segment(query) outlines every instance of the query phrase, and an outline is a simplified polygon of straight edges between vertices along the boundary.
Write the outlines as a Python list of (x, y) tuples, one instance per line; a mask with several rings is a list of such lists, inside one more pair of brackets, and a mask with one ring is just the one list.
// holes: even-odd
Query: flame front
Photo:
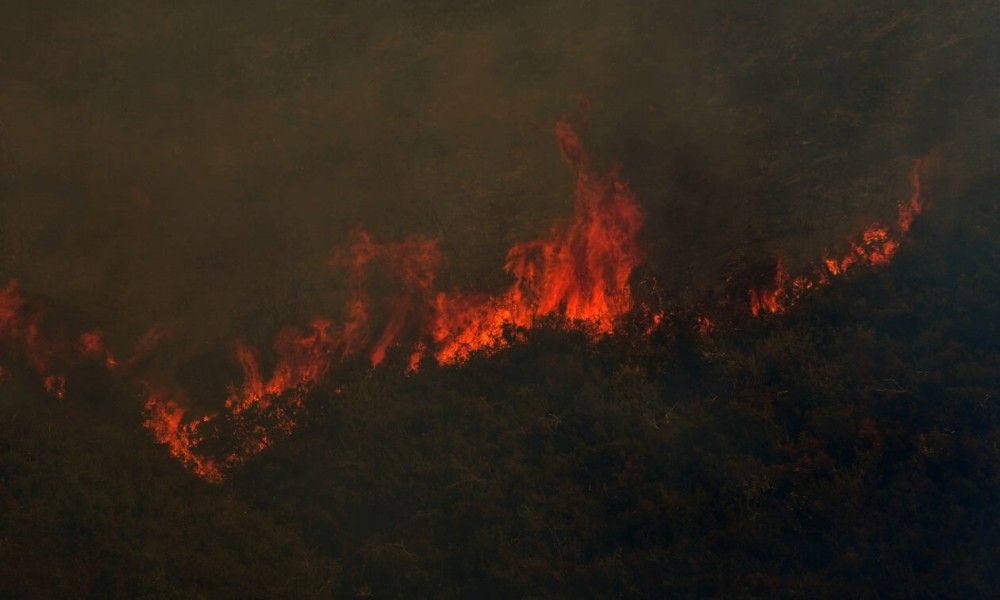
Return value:
[[(243, 342), (234, 344), (234, 361), (242, 367), (242, 383), (230, 386), (219, 411), (191, 418), (185, 390), (157, 387), (146, 396), (144, 426), (190, 471), (210, 482), (222, 482), (227, 472), (293, 430), (308, 393), (326, 379), (340, 360), (363, 353), (375, 367), (401, 351), (407, 371), (416, 371), (427, 357), (445, 365), (466, 361), (473, 353), (495, 351), (545, 320), (597, 336), (613, 333), (634, 304), (629, 280), (643, 258), (636, 239), (644, 218), (634, 196), (615, 168), (605, 173), (595, 169), (571, 123), (560, 120), (553, 129), (562, 157), (575, 174), (573, 216), (555, 222), (543, 237), (515, 245), (507, 253), (504, 268), (512, 282), (495, 294), (444, 291), (436, 288), (437, 274), (443, 260), (436, 241), (415, 235), (393, 243), (376, 243), (364, 230), (356, 230), (349, 245), (333, 254), (331, 265), (346, 275), (348, 293), (340, 326), (327, 318), (315, 318), (306, 329), (286, 328), (276, 335), (269, 358)], [(67, 385), (64, 368), (80, 359), (130, 373), (169, 332), (153, 327), (139, 339), (131, 355), (119, 362), (99, 329), (85, 331), (73, 342), (52, 340), (42, 332), (40, 312), (28, 310), (15, 280), (0, 290), (0, 339), (16, 347), (40, 376), (42, 387), (55, 397), (63, 398)], [(859, 265), (879, 266), (890, 262), (923, 206), (921, 175), (927, 160), (919, 159), (910, 173), (911, 194), (899, 204), (897, 221), (890, 227), (875, 223), (864, 230), (841, 255), (827, 256), (814, 272), (792, 277), (779, 259), (771, 281), (747, 290), (751, 314), (781, 313), (804, 294)], [(391, 281), (394, 291), (376, 305), (367, 290), (365, 276), (375, 266)], [(717, 326), (708, 315), (698, 314), (694, 322), (701, 335), (710, 335)], [(647, 311), (649, 335), (665, 323), (665, 311)], [(380, 330), (371, 332), (372, 315), (383, 323)], [(265, 376), (262, 363), (271, 364), (270, 375)]]
[(823, 259), (823, 268), (816, 273), (790, 278), (782, 259), (777, 260), (773, 280), (762, 287), (752, 288), (748, 291), (750, 311), (754, 317), (764, 313), (781, 313), (808, 290), (829, 283), (831, 277), (842, 276), (857, 265), (880, 266), (888, 264), (899, 249), (902, 236), (910, 231), (914, 219), (923, 211), (923, 194), (922, 174), (927, 164), (927, 158), (916, 159), (909, 175), (911, 190), (909, 197), (899, 203), (896, 223), (891, 227), (876, 223), (869, 226), (855, 239), (850, 242), (850, 249), (840, 256), (828, 256)]
[(183, 420), (186, 410), (164, 390), (158, 390), (150, 394), (144, 407), (147, 415), (144, 424), (152, 433), (156, 441), (167, 446), (173, 456), (197, 475), (211, 482), (221, 482), (222, 478), (221, 470), (216, 462), (198, 452), (198, 447), (204, 439), (198, 430), (212, 417), (206, 417), (186, 423)]
[[(428, 351), (443, 365), (464, 360), (473, 352), (498, 348), (504, 344), (510, 329), (530, 329), (543, 317), (559, 317), (567, 326), (582, 327), (596, 335), (613, 332), (616, 321), (633, 307), (629, 278), (641, 259), (636, 238), (643, 217), (632, 193), (614, 170), (606, 174), (595, 173), (576, 133), (568, 122), (560, 121), (554, 131), (563, 157), (575, 173), (575, 210), (572, 219), (554, 224), (546, 237), (513, 246), (507, 255), (505, 269), (514, 280), (505, 291), (497, 295), (440, 292), (435, 288), (436, 274), (442, 260), (436, 241), (413, 235), (395, 243), (378, 244), (363, 230), (356, 231), (348, 248), (334, 253), (331, 264), (347, 274), (351, 295), (344, 311), (347, 323), (334, 334), (332, 321), (317, 318), (307, 333), (285, 330), (275, 341), (276, 365), (269, 379), (262, 376), (257, 351), (241, 343), (236, 345), (235, 358), (243, 369), (243, 384), (231, 387), (223, 410), (184, 424), (185, 410), (175, 398), (184, 394), (151, 393), (146, 405), (146, 424), (158, 441), (168, 446), (172, 454), (200, 476), (210, 481), (220, 481), (225, 471), (267, 447), (277, 434), (287, 434), (294, 428), (296, 412), (302, 408), (305, 394), (321, 381), (335, 359), (342, 359), (366, 347), (372, 365), (382, 364), (391, 349), (411, 339), (407, 370), (414, 371)], [(373, 307), (363, 282), (368, 268), (377, 264), (398, 283), (397, 292), (385, 300), (388, 308), (384, 326), (372, 343), (368, 338), (368, 324)], [(210, 459), (201, 449), (207, 438), (202, 432), (208, 423), (232, 436), (232, 450), (219, 460)]]

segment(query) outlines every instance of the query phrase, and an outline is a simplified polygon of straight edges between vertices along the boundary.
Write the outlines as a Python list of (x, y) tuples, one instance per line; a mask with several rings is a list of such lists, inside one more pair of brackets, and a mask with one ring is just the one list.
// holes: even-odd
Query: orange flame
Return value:
[(574, 216), (569, 223), (555, 223), (547, 237), (516, 245), (508, 252), (505, 269), (515, 280), (500, 296), (471, 295), (455, 296), (439, 293), (434, 302), (434, 315), (430, 332), (436, 347), (435, 356), (441, 364), (461, 361), (477, 350), (497, 348), (505, 343), (505, 333), (512, 329), (530, 329), (540, 317), (554, 316), (597, 333), (611, 333), (617, 320), (632, 308), (632, 296), (628, 281), (642, 257), (635, 239), (643, 218), (634, 195), (615, 169), (606, 174), (595, 172), (578, 136), (567, 121), (559, 121), (554, 129), (563, 157), (576, 174)]
[(156, 442), (167, 445), (172, 455), (197, 475), (211, 482), (220, 482), (222, 478), (221, 471), (215, 461), (198, 453), (196, 448), (204, 441), (198, 429), (212, 417), (206, 417), (186, 423), (182, 423), (186, 410), (179, 403), (162, 390), (151, 393), (145, 405), (147, 416), (144, 424), (152, 433)]
[[(350, 293), (341, 327), (324, 318), (314, 319), (307, 330), (285, 328), (274, 338), (271, 375), (264, 377), (259, 352), (242, 342), (235, 344), (235, 359), (244, 373), (241, 384), (230, 386), (222, 410), (190, 419), (184, 390), (156, 389), (147, 396), (144, 425), (190, 471), (210, 482), (222, 482), (226, 472), (293, 430), (307, 394), (325, 378), (336, 361), (365, 350), (373, 365), (380, 365), (405, 338), (414, 344), (408, 352), (407, 371), (416, 371), (426, 356), (445, 364), (464, 361), (474, 352), (496, 350), (546, 318), (597, 335), (614, 333), (620, 319), (634, 307), (629, 280), (642, 258), (636, 239), (643, 217), (630, 188), (614, 169), (604, 174), (595, 170), (571, 124), (560, 120), (554, 131), (563, 158), (575, 174), (575, 209), (571, 218), (556, 222), (542, 238), (515, 245), (507, 254), (504, 268), (513, 281), (498, 294), (448, 293), (435, 289), (436, 272), (443, 261), (436, 242), (416, 235), (388, 245), (374, 242), (365, 231), (357, 231), (349, 248), (334, 255), (331, 263), (347, 272)], [(911, 195), (899, 204), (897, 222), (892, 226), (874, 224), (865, 229), (842, 256), (824, 258), (825, 269), (791, 278), (783, 261), (778, 260), (772, 282), (748, 290), (751, 314), (779, 313), (812, 288), (823, 285), (857, 265), (881, 266), (892, 260), (901, 240), (923, 208), (921, 174), (927, 161), (919, 159), (910, 173)], [(51, 369), (53, 364), (65, 365), (74, 356), (97, 359), (110, 369), (119, 365), (99, 329), (83, 332), (75, 343), (58, 343), (42, 334), (39, 314), (27, 312), (16, 280), (0, 290), (0, 339), (14, 343), (42, 379), (42, 386), (55, 397), (65, 397), (67, 377)], [(362, 283), (365, 270), (377, 262), (400, 284), (388, 300), (383, 327), (371, 344), (369, 337), (371, 302)], [(130, 369), (160, 343), (166, 332), (155, 327), (144, 334), (122, 368)], [(694, 319), (699, 333), (709, 335), (716, 326), (706, 314)], [(651, 313), (647, 335), (663, 325), (665, 312)], [(207, 449), (222, 441), (230, 450), (217, 454)]]
[(372, 241), (367, 233), (359, 230), (355, 234), (356, 240), (351, 249), (350, 255), (354, 260), (335, 259), (334, 263), (346, 263), (351, 271), (352, 284), (355, 288), (354, 300), (367, 314), (367, 297), (361, 289), (362, 268), (368, 263), (379, 260), (401, 284), (401, 289), (389, 302), (391, 308), (387, 322), (368, 355), (374, 367), (383, 362), (389, 349), (397, 343), (406, 325), (415, 318), (422, 319), (422, 314), (413, 315), (429, 302), (433, 294), (437, 268), (443, 260), (436, 241), (419, 236), (410, 236), (397, 243), (379, 244)]
[[(231, 386), (222, 411), (185, 423), (181, 423), (187, 410), (161, 390), (153, 392), (147, 400), (145, 426), (152, 431), (157, 441), (168, 446), (171, 453), (195, 473), (209, 481), (222, 481), (223, 473), (270, 446), (278, 434), (287, 435), (295, 428), (297, 412), (302, 409), (305, 395), (322, 380), (335, 356), (347, 356), (357, 341), (354, 337), (360, 329), (358, 321), (365, 316), (354, 303), (349, 303), (348, 319), (342, 329), (336, 332), (332, 331), (333, 324), (325, 319), (315, 319), (306, 333), (290, 327), (277, 334), (274, 346), (276, 361), (270, 378), (262, 378), (257, 351), (242, 343), (236, 343), (235, 357), (244, 372), (241, 386)], [(208, 422), (228, 433), (232, 449), (220, 460), (213, 459), (200, 449), (206, 439), (199, 429)], [(183, 397), (183, 391), (173, 393), (175, 397)]]
[[(239, 343), (234, 354), (243, 371), (243, 385), (230, 387), (224, 411), (183, 424), (184, 408), (160, 391), (151, 395), (146, 405), (146, 424), (159, 442), (167, 445), (172, 454), (197, 474), (210, 481), (220, 481), (225, 471), (271, 444), (275, 433), (289, 434), (307, 391), (320, 382), (335, 358), (344, 358), (366, 345), (371, 302), (361, 283), (368, 265), (379, 262), (401, 285), (388, 302), (388, 318), (367, 353), (373, 365), (379, 365), (408, 330), (416, 345), (409, 355), (407, 370), (415, 371), (428, 351), (441, 363), (461, 361), (477, 350), (494, 349), (504, 344), (509, 329), (530, 329), (540, 318), (552, 316), (597, 334), (613, 332), (616, 321), (633, 307), (629, 277), (642, 258), (635, 238), (643, 219), (631, 191), (615, 170), (603, 175), (594, 171), (578, 137), (568, 122), (558, 122), (554, 131), (564, 158), (576, 174), (576, 204), (573, 219), (555, 224), (546, 237), (514, 246), (508, 253), (505, 268), (515, 281), (501, 295), (449, 294), (435, 290), (436, 271), (442, 261), (436, 241), (413, 235), (396, 243), (378, 244), (362, 229), (355, 232), (350, 247), (334, 254), (331, 264), (346, 271), (352, 293), (345, 309), (346, 324), (335, 334), (330, 322), (319, 318), (308, 334), (289, 329), (279, 334), (275, 345), (276, 365), (270, 378), (263, 379), (256, 351)], [(200, 449), (205, 441), (199, 429), (206, 423), (228, 423), (234, 437), (232, 450), (220, 460), (209, 459)]]
[[(0, 339), (19, 352), (40, 377), (42, 386), (49, 394), (60, 399), (65, 397), (68, 382), (65, 374), (54, 370), (54, 365), (64, 368), (70, 367), (81, 358), (97, 361), (110, 371), (121, 364), (106, 344), (102, 330), (94, 329), (81, 333), (75, 342), (46, 334), (42, 328), (42, 314), (36, 310), (29, 310), (17, 281), (12, 279), (0, 291)], [(155, 329), (151, 329), (140, 341), (133, 356), (125, 364), (130, 367), (136, 359), (150, 351), (162, 334)]]
[(750, 310), (754, 317), (764, 313), (780, 313), (810, 289), (828, 283), (831, 276), (840, 276), (857, 265), (880, 266), (890, 262), (899, 248), (902, 235), (908, 232), (915, 218), (921, 213), (923, 206), (921, 177), (927, 162), (926, 157), (916, 160), (909, 174), (911, 189), (910, 197), (898, 204), (898, 218), (894, 229), (877, 223), (866, 228), (858, 238), (850, 242), (850, 250), (838, 257), (827, 257), (822, 260), (826, 271), (811, 275), (802, 275), (790, 280), (782, 260), (778, 260), (773, 281), (766, 287), (749, 290)]
[(786, 292), (785, 288), (788, 281), (788, 274), (783, 261), (779, 259), (776, 266), (775, 276), (772, 285), (768, 287), (749, 290), (750, 309), (753, 316), (758, 316), (761, 312), (778, 313), (783, 311)]

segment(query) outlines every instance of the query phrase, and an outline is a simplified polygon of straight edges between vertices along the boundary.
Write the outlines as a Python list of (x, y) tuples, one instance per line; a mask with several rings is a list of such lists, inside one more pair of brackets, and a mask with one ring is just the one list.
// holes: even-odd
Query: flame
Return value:
[[(435, 240), (413, 235), (392, 243), (377, 243), (365, 230), (354, 231), (350, 245), (334, 253), (330, 264), (346, 274), (348, 292), (341, 325), (325, 317), (316, 318), (304, 329), (289, 327), (276, 334), (270, 354), (239, 341), (234, 344), (233, 357), (243, 373), (241, 382), (229, 386), (221, 409), (194, 418), (187, 407), (187, 393), (183, 389), (156, 388), (146, 396), (144, 426), (190, 471), (209, 482), (221, 483), (227, 472), (294, 430), (309, 392), (326, 379), (337, 362), (356, 354), (366, 355), (374, 367), (385, 363), (398, 349), (409, 373), (418, 370), (426, 358), (445, 365), (465, 361), (474, 353), (496, 351), (546, 320), (598, 336), (613, 333), (634, 304), (629, 280), (643, 258), (636, 239), (644, 218), (633, 193), (615, 168), (605, 173), (595, 169), (571, 123), (559, 120), (553, 129), (562, 157), (574, 173), (574, 213), (568, 218), (556, 221), (542, 237), (518, 244), (509, 249), (503, 266), (511, 281), (500, 293), (447, 292), (437, 289), (437, 273), (444, 259)], [(793, 277), (779, 258), (771, 282), (748, 290), (751, 314), (780, 313), (804, 294), (859, 265), (879, 266), (892, 261), (902, 238), (923, 209), (921, 176), (926, 160), (918, 159), (910, 173), (911, 195), (900, 203), (894, 225), (871, 224), (841, 254), (824, 257), (822, 269)], [(65, 397), (67, 378), (51, 366), (68, 362), (67, 348), (77, 356), (97, 360), (109, 369), (131, 369), (160, 343), (168, 332), (156, 327), (146, 331), (123, 364), (110, 352), (101, 330), (84, 331), (74, 343), (58, 343), (42, 333), (39, 314), (27, 312), (16, 280), (0, 290), (0, 339), (14, 343), (42, 378), (42, 386), (55, 397)], [(377, 306), (366, 290), (365, 274), (376, 265), (391, 279), (395, 290)], [(710, 335), (717, 327), (708, 315), (697, 315), (694, 322), (701, 335)], [(648, 335), (663, 325), (666, 313), (646, 311)], [(382, 322), (381, 329), (371, 331), (374, 319)]]
[[(145, 405), (146, 417), (144, 424), (151, 431), (158, 442), (167, 445), (170, 452), (196, 474), (211, 482), (221, 482), (225, 472), (270, 446), (279, 435), (289, 435), (295, 427), (297, 415), (304, 405), (304, 398), (325, 376), (334, 358), (348, 356), (356, 346), (362, 322), (366, 317), (363, 307), (353, 301), (348, 303), (347, 320), (339, 330), (334, 330), (331, 320), (316, 318), (305, 332), (296, 328), (286, 328), (276, 336), (273, 348), (276, 359), (270, 377), (263, 378), (257, 351), (242, 342), (235, 344), (234, 357), (243, 370), (243, 384), (230, 386), (223, 410), (183, 423), (186, 411), (177, 399), (186, 396), (182, 390), (168, 393), (158, 389), (150, 394)], [(213, 458), (201, 449), (208, 437), (227, 436), (231, 449), (220, 459)], [(213, 436), (202, 435), (202, 428), (209, 423), (213, 428)]]
[(221, 482), (222, 478), (221, 470), (215, 461), (200, 454), (196, 449), (202, 443), (203, 438), (199, 431), (202, 425), (211, 420), (208, 416), (183, 424), (183, 418), (187, 411), (165, 391), (157, 390), (150, 394), (145, 404), (146, 417), (144, 424), (152, 433), (157, 442), (168, 446), (170, 453), (194, 473), (210, 482)]
[[(61, 399), (65, 397), (68, 383), (67, 376), (55, 367), (69, 368), (80, 359), (96, 361), (109, 370), (119, 367), (121, 363), (105, 342), (104, 333), (98, 329), (84, 331), (74, 342), (47, 334), (42, 328), (42, 314), (36, 309), (29, 310), (29, 304), (22, 295), (18, 281), (12, 278), (0, 291), (0, 339), (21, 355), (30, 367), (39, 375), (43, 389), (52, 396)], [(163, 332), (153, 327), (140, 340), (133, 355), (124, 364), (129, 367), (139, 358), (149, 353), (162, 337)]]
[(436, 349), (435, 356), (440, 363), (464, 361), (472, 352), (500, 347), (506, 343), (506, 334), (513, 329), (530, 329), (540, 318), (552, 316), (581, 326), (595, 333), (612, 333), (617, 320), (632, 308), (632, 299), (629, 278), (642, 258), (636, 239), (643, 217), (633, 194), (616, 169), (604, 174), (593, 170), (579, 137), (567, 121), (556, 123), (555, 134), (563, 157), (575, 173), (575, 210), (571, 221), (555, 223), (546, 237), (516, 245), (507, 254), (505, 269), (515, 280), (501, 295), (450, 295), (440, 292), (435, 299), (430, 333)]
[[(383, 362), (389, 349), (398, 343), (407, 324), (415, 319), (419, 322), (423, 317), (423, 307), (427, 306), (434, 293), (436, 272), (443, 259), (436, 241), (420, 236), (409, 236), (398, 243), (378, 244), (371, 241), (367, 233), (359, 230), (352, 254), (365, 262), (379, 261), (386, 266), (387, 270), (400, 284), (400, 289), (389, 301), (391, 309), (388, 320), (369, 353), (370, 361), (375, 367)], [(355, 291), (356, 301), (361, 302), (368, 297), (362, 291)], [(359, 274), (354, 272), (355, 285), (359, 285)], [(360, 261), (356, 259), (352, 265), (357, 266)]]
[[(575, 210), (572, 219), (555, 223), (545, 237), (513, 246), (507, 254), (505, 269), (514, 279), (506, 290), (498, 295), (447, 293), (435, 289), (437, 271), (443, 260), (436, 241), (414, 235), (397, 242), (379, 244), (364, 230), (355, 230), (350, 246), (333, 254), (331, 265), (346, 273), (351, 295), (344, 309), (345, 324), (336, 330), (328, 319), (316, 319), (306, 333), (289, 328), (278, 335), (274, 347), (276, 362), (270, 378), (263, 377), (258, 352), (242, 343), (236, 344), (235, 359), (244, 372), (241, 385), (231, 386), (222, 411), (184, 423), (185, 412), (178, 400), (184, 393), (153, 392), (146, 403), (146, 425), (175, 457), (204, 479), (218, 482), (229, 469), (272, 444), (276, 434), (290, 434), (307, 392), (320, 382), (333, 363), (365, 348), (372, 365), (383, 364), (390, 350), (409, 338), (415, 341), (407, 362), (407, 371), (415, 371), (428, 353), (441, 363), (459, 362), (478, 350), (496, 349), (506, 343), (510, 329), (531, 329), (542, 317), (553, 317), (596, 334), (613, 333), (616, 321), (633, 307), (629, 278), (642, 257), (635, 239), (643, 218), (633, 195), (615, 169), (604, 175), (593, 170), (578, 136), (569, 123), (561, 120), (554, 130), (563, 157), (575, 173)], [(368, 333), (373, 304), (364, 286), (365, 274), (376, 264), (399, 285), (386, 301), (386, 322), (370, 344)], [(219, 460), (207, 457), (203, 427), (210, 422), (213, 430), (228, 430), (233, 448)]]
[(810, 289), (829, 283), (831, 277), (842, 276), (857, 265), (880, 266), (888, 264), (899, 249), (902, 237), (909, 231), (915, 218), (923, 211), (922, 175), (927, 163), (927, 158), (918, 158), (909, 172), (911, 192), (906, 200), (899, 203), (897, 220), (894, 227), (874, 223), (870, 225), (856, 238), (850, 241), (850, 249), (840, 256), (828, 256), (823, 259), (823, 271), (790, 279), (782, 259), (777, 261), (773, 280), (765, 287), (752, 288), (748, 291), (751, 314), (756, 317), (763, 313), (780, 313)]
[(783, 311), (786, 292), (785, 288), (788, 281), (788, 274), (783, 261), (779, 259), (776, 265), (774, 280), (768, 287), (763, 288), (749, 289), (749, 295), (750, 309), (753, 316), (757, 316), (763, 312), (778, 313)]
[[(406, 371), (416, 371), (428, 356), (444, 365), (464, 361), (474, 352), (498, 350), (545, 319), (597, 335), (613, 333), (622, 317), (634, 308), (629, 279), (643, 258), (636, 240), (643, 216), (633, 194), (616, 169), (603, 173), (595, 169), (571, 123), (559, 120), (553, 129), (562, 157), (575, 174), (573, 216), (555, 222), (543, 237), (512, 246), (503, 265), (512, 282), (497, 294), (447, 292), (436, 289), (437, 272), (443, 260), (436, 241), (415, 235), (394, 243), (376, 243), (366, 231), (356, 230), (348, 247), (335, 253), (330, 262), (346, 273), (349, 293), (340, 327), (328, 318), (315, 318), (306, 329), (287, 328), (277, 333), (268, 359), (243, 341), (234, 344), (234, 360), (242, 368), (242, 382), (229, 386), (221, 409), (192, 419), (186, 405), (186, 391), (161, 387), (147, 394), (144, 425), (186, 468), (209, 482), (219, 482), (232, 469), (294, 429), (308, 393), (322, 382), (337, 361), (364, 351), (374, 366), (384, 363), (392, 350), (410, 341)], [(153, 327), (142, 336), (129, 358), (120, 364), (106, 344), (102, 330), (84, 331), (74, 344), (57, 342), (43, 334), (40, 314), (29, 311), (15, 279), (0, 290), (0, 338), (15, 345), (41, 377), (43, 387), (57, 399), (66, 396), (67, 379), (51, 365), (69, 363), (74, 356), (99, 360), (107, 369), (130, 368), (148, 355), (169, 332)], [(891, 226), (872, 224), (859, 235), (842, 255), (825, 257), (821, 270), (793, 277), (779, 258), (771, 282), (748, 290), (751, 314), (780, 313), (804, 294), (859, 265), (879, 266), (892, 261), (902, 238), (923, 209), (921, 174), (927, 161), (919, 159), (910, 172), (911, 195), (899, 204), (897, 221)], [(395, 290), (384, 302), (382, 327), (372, 339), (370, 325), (376, 308), (365, 287), (365, 274), (375, 264), (394, 280)], [(698, 332), (708, 336), (716, 326), (707, 314), (694, 317)], [(663, 325), (665, 312), (648, 312), (647, 335)], [(270, 374), (265, 376), (264, 362), (270, 364)]]

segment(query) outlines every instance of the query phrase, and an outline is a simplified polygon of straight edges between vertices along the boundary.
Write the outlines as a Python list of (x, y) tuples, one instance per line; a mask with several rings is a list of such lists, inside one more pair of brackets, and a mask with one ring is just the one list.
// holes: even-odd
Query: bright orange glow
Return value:
[(810, 289), (828, 283), (831, 277), (841, 276), (857, 265), (880, 266), (890, 263), (899, 248), (901, 237), (908, 232), (916, 216), (920, 214), (923, 206), (921, 177), (927, 161), (924, 157), (915, 161), (909, 175), (911, 190), (910, 196), (898, 205), (898, 218), (894, 228), (875, 223), (866, 228), (859, 237), (850, 242), (850, 249), (841, 256), (828, 256), (823, 259), (823, 270), (813, 275), (802, 275), (790, 280), (783, 262), (779, 260), (776, 267), (774, 280), (765, 287), (749, 290), (750, 310), (755, 317), (763, 313), (779, 313)]
[(575, 210), (571, 221), (555, 223), (546, 237), (516, 245), (508, 252), (505, 269), (515, 280), (505, 292), (496, 296), (438, 294), (434, 302), (434, 314), (430, 334), (436, 348), (434, 355), (442, 364), (462, 361), (475, 351), (503, 346), (506, 332), (515, 329), (530, 329), (540, 318), (552, 316), (580, 325), (596, 333), (612, 333), (617, 320), (632, 308), (632, 299), (629, 278), (643, 257), (635, 240), (643, 218), (634, 195), (615, 169), (605, 175), (594, 171), (580, 139), (568, 122), (560, 121), (554, 129), (564, 159), (575, 172)]
[[(643, 258), (636, 239), (644, 218), (634, 195), (615, 168), (605, 173), (595, 169), (571, 123), (560, 120), (553, 129), (562, 157), (574, 174), (574, 214), (551, 225), (541, 237), (512, 246), (503, 265), (510, 282), (496, 294), (446, 291), (437, 288), (437, 273), (444, 261), (436, 241), (414, 235), (393, 243), (377, 243), (363, 229), (355, 231), (348, 246), (334, 253), (330, 264), (346, 275), (347, 291), (340, 324), (326, 318), (316, 318), (305, 328), (288, 327), (277, 333), (270, 349), (260, 350), (240, 341), (233, 345), (234, 360), (242, 372), (242, 380), (227, 387), (224, 404), (215, 412), (192, 418), (183, 389), (158, 388), (147, 395), (144, 425), (188, 470), (210, 482), (221, 482), (229, 471), (293, 431), (309, 394), (348, 356), (368, 357), (372, 365), (397, 364), (411, 373), (431, 359), (441, 364), (461, 363), (475, 353), (495, 351), (545, 322), (585, 331), (595, 337), (615, 332), (634, 305), (630, 279)], [(0, 289), (0, 339), (12, 344), (38, 374), (47, 393), (62, 399), (67, 390), (66, 368), (81, 358), (96, 360), (108, 368), (132, 373), (169, 333), (153, 327), (140, 338), (131, 355), (120, 363), (108, 347), (101, 329), (87, 330), (76, 339), (53, 340), (42, 331), (39, 314), (28, 310), (15, 280)], [(850, 248), (824, 258), (821, 268), (794, 277), (779, 258), (772, 279), (746, 291), (753, 316), (781, 313), (807, 292), (860, 265), (879, 266), (890, 262), (923, 206), (921, 176), (926, 160), (920, 159), (910, 172), (911, 195), (899, 204), (897, 221), (891, 225), (872, 224), (848, 244)], [(372, 300), (364, 277), (376, 267), (391, 291)], [(648, 318), (647, 335), (666, 325), (666, 311), (637, 310)], [(697, 315), (694, 324), (703, 336), (715, 332), (716, 324), (708, 315)]]
[[(643, 218), (632, 194), (615, 170), (603, 175), (594, 171), (577, 135), (567, 122), (558, 122), (554, 132), (564, 159), (575, 172), (575, 212), (570, 220), (553, 225), (546, 237), (514, 246), (508, 253), (505, 268), (514, 281), (499, 295), (445, 293), (435, 290), (435, 278), (442, 259), (436, 241), (414, 235), (388, 245), (377, 243), (363, 230), (356, 231), (349, 247), (334, 254), (330, 264), (346, 273), (351, 294), (344, 311), (347, 323), (337, 331), (329, 320), (316, 319), (307, 333), (289, 329), (279, 333), (274, 346), (275, 364), (271, 376), (264, 378), (256, 350), (237, 343), (234, 357), (243, 370), (243, 384), (231, 387), (223, 411), (183, 425), (184, 408), (161, 392), (149, 396), (146, 423), (156, 438), (195, 473), (210, 481), (219, 481), (227, 470), (272, 444), (276, 434), (290, 433), (307, 392), (319, 383), (334, 362), (365, 348), (373, 366), (383, 363), (391, 349), (407, 341), (416, 345), (408, 352), (407, 371), (415, 371), (428, 354), (443, 364), (464, 360), (474, 351), (495, 349), (504, 344), (509, 330), (531, 328), (542, 317), (554, 317), (597, 334), (613, 332), (616, 321), (633, 307), (628, 279), (642, 258), (635, 239)], [(369, 321), (373, 306), (363, 284), (366, 270), (376, 264), (399, 285), (386, 301), (385, 323), (373, 342), (369, 342)], [(203, 452), (202, 426), (208, 423), (230, 432), (232, 449), (219, 460), (209, 459)]]
[[(298, 410), (302, 410), (305, 396), (324, 378), (333, 360), (347, 356), (358, 346), (366, 315), (363, 304), (354, 298), (347, 304), (345, 325), (337, 330), (328, 319), (315, 318), (306, 331), (288, 327), (277, 334), (273, 347), (275, 362), (270, 377), (263, 377), (257, 351), (243, 343), (235, 344), (234, 357), (243, 370), (243, 384), (230, 387), (223, 410), (186, 423), (182, 422), (186, 411), (175, 398), (182, 398), (185, 394), (179, 390), (170, 397), (162, 390), (152, 393), (147, 400), (145, 425), (159, 442), (167, 445), (171, 453), (195, 473), (209, 481), (220, 482), (225, 472), (270, 446), (279, 435), (287, 435), (295, 428)], [(231, 449), (219, 459), (212, 458), (201, 448), (206, 438), (201, 432), (206, 424), (212, 424), (213, 438), (223, 434)]]
[(206, 417), (186, 423), (182, 422), (186, 411), (178, 402), (160, 389), (150, 394), (145, 405), (147, 417), (144, 424), (152, 433), (156, 442), (167, 445), (172, 455), (197, 475), (211, 482), (221, 482), (222, 475), (218, 465), (212, 460), (198, 453), (196, 448), (204, 441), (198, 429), (212, 417)]
[(763, 312), (772, 313), (778, 313), (783, 311), (785, 306), (786, 287), (789, 277), (783, 261), (779, 259), (777, 263), (773, 282), (766, 287), (749, 290), (750, 309), (753, 316), (757, 316)]

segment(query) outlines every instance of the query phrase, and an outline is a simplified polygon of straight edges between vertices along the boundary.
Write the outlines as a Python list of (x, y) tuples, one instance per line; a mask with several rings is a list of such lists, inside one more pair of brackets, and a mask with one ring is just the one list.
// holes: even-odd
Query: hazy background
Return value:
[(643, 234), (650, 253), (640, 279), (655, 275), (676, 302), (721, 282), (747, 262), (779, 252), (794, 262), (812, 261), (871, 221), (892, 216), (913, 158), (932, 151), (943, 158), (935, 209), (944, 215), (947, 192), (993, 171), (997, 132), (995, 43), (999, 28), (995, 3), (893, 2), (594, 2), (553, 0), (540, 2), (145, 2), (116, 0), (95, 2), (6, 3), (0, 19), (0, 275), (17, 278), (56, 312), (105, 329), (122, 346), (154, 323), (169, 324), (197, 363), (240, 336), (261, 342), (283, 325), (338, 311), (344, 283), (326, 264), (330, 252), (359, 224), (386, 241), (415, 231), (440, 238), (449, 261), (444, 286), (487, 289), (503, 285), (502, 260), (508, 246), (546, 231), (552, 219), (572, 211), (572, 181), (548, 130), (556, 118), (577, 115), (579, 93), (591, 100), (585, 144), (603, 165), (619, 164), (648, 216)]

